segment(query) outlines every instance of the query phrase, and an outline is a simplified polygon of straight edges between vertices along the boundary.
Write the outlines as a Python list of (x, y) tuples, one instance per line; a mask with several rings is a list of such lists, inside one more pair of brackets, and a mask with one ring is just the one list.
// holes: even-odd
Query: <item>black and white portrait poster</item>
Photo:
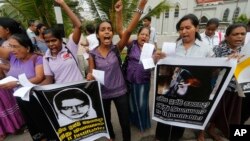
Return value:
[(34, 88), (34, 95), (38, 100), (47, 116), (50, 122), (53, 127), (54, 131), (50, 131), (56, 133), (58, 137), (58, 140), (65, 141), (79, 141), (77, 140), (85, 141), (94, 140), (104, 136), (109, 138), (107, 127), (103, 110), (99, 83), (96, 81), (91, 81), (87, 82), (62, 84), (56, 84), (44, 86), (39, 86)]
[(236, 66), (236, 60), (229, 60), (226, 58), (198, 58), (167, 57), (167, 58), (159, 61), (156, 67), (155, 74), (155, 86), (154, 93), (155, 93), (153, 109), (153, 119), (159, 122), (171, 125), (190, 128), (197, 129), (204, 129), (217, 105), (221, 97), (232, 77)]

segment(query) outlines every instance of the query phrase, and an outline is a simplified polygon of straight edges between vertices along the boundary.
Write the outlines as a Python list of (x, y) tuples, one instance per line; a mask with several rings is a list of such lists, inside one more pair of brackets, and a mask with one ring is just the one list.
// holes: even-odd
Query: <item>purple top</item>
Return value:
[(140, 84), (149, 82), (150, 80), (151, 74), (151, 70), (149, 69), (145, 70), (143, 67), (143, 65), (140, 61), (141, 50), (138, 44), (137, 40), (133, 40), (130, 46), (127, 47), (130, 48), (131, 48), (129, 53), (128, 56), (127, 77), (126, 75), (126, 77), (129, 82), (134, 83)]
[(93, 49), (90, 53), (90, 54), (93, 58), (95, 63), (95, 69), (104, 71), (105, 72), (104, 79), (104, 84), (106, 85), (101, 85), (102, 98), (105, 99), (107, 99), (117, 97), (125, 94), (127, 90), (126, 87), (126, 86), (120, 66), (118, 59), (114, 51), (112, 50), (117, 46), (111, 45), (110, 49), (106, 57), (105, 58), (99, 53), (98, 48)]
[(35, 76), (35, 68), (38, 64), (39, 65), (43, 64), (43, 61), (42, 56), (36, 55), (32, 55), (32, 57), (28, 60), (24, 62), (18, 59), (11, 53), (10, 56), (10, 69), (8, 73), (7, 72), (7, 76), (12, 76), (18, 79), (18, 75), (25, 73), (27, 78), (29, 79)]
[[(64, 44), (61, 50), (57, 55), (56, 57), (53, 57), (49, 49), (46, 52), (44, 58), (43, 56), (44, 67), (44, 71), (45, 75), (52, 76), (54, 76), (55, 82), (56, 83), (62, 83), (73, 82), (82, 81), (83, 79), (82, 75), (77, 65), (77, 55), (78, 45), (73, 42), (72, 38), (69, 38), (69, 40), (67, 44), (66, 43), (67, 49), (66, 49)], [(70, 54), (68, 51), (68, 48), (71, 52)]]

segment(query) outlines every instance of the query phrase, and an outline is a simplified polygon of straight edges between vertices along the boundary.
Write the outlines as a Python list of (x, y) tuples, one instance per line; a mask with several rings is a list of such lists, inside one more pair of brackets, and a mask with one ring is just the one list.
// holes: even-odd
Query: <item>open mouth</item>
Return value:
[(104, 37), (104, 40), (110, 40), (110, 37)]
[(111, 39), (111, 37), (107, 37), (107, 36), (102, 39), (104, 39), (104, 43), (110, 43)]

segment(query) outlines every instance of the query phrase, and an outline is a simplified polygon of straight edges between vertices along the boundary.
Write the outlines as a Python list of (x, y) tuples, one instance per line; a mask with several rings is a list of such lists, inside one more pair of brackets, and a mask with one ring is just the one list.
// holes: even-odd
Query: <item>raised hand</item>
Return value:
[(54, 1), (60, 5), (66, 2), (63, 0), (56, 0)]
[(120, 0), (116, 2), (115, 7), (115, 11), (117, 12), (119, 12), (123, 9), (123, 5), (121, 0)]
[(148, 0), (140, 0), (138, 8), (143, 8), (139, 10), (143, 10), (144, 6), (147, 4)]

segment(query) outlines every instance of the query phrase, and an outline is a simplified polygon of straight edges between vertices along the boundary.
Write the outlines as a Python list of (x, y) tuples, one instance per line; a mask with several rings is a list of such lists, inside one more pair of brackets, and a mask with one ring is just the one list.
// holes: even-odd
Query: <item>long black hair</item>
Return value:
[[(179, 31), (180, 30), (180, 26), (182, 22), (187, 20), (191, 20), (191, 22), (194, 26), (195, 27), (197, 28), (199, 25), (199, 21), (197, 17), (198, 16), (196, 16), (193, 14), (189, 14), (184, 16), (179, 20), (179, 21), (176, 26), (176, 30)], [(197, 31), (195, 34), (195, 38), (201, 41), (202, 40), (200, 35)], [(181, 38), (176, 39), (178, 40)]]
[[(100, 25), (105, 22), (109, 23), (111, 26), (113, 34), (114, 32), (112, 22), (108, 20), (103, 20), (105, 21), (101, 21), (101, 22), (97, 24), (96, 29), (96, 35), (99, 35)], [(99, 46), (100, 44), (100, 40), (97, 36), (97, 38), (99, 42)]]
[(16, 33), (11, 36), (9, 37), (16, 40), (17, 40), (19, 44), (20, 44), (24, 47), (30, 50), (28, 51), (31, 53), (33, 53), (35, 49), (35, 48), (32, 43), (32, 42), (26, 33)]
[(11, 35), (17, 33), (26, 33), (26, 32), (21, 24), (15, 20), (7, 17), (0, 17), (0, 26), (2, 26), (4, 28), (9, 30), (11, 34)]

